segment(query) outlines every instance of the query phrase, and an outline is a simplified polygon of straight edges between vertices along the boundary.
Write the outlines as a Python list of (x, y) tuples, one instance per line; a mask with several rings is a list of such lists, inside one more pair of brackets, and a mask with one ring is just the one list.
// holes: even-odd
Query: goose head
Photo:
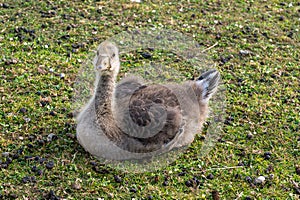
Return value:
[(119, 55), (118, 56), (119, 52), (118, 49), (113, 43), (105, 41), (106, 42), (101, 43), (98, 48), (97, 50), (96, 65), (96, 69), (102, 72), (106, 71), (107, 72), (111, 72), (116, 76), (118, 73), (120, 68)]

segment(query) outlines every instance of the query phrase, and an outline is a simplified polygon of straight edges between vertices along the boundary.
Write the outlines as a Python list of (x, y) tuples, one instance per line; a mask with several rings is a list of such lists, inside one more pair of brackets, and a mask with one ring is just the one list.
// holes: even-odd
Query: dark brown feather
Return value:
[[(136, 140), (137, 140), (143, 144), (146, 145), (153, 143), (157, 146), (161, 146), (166, 144), (170, 142), (180, 131), (180, 127), (182, 126), (182, 115), (179, 102), (175, 94), (168, 87), (160, 85), (142, 85), (133, 91), (132, 90), (138, 85), (136, 84), (124, 83), (117, 86), (116, 91), (116, 97), (125, 97), (130, 95), (129, 104), (129, 111), (130, 121), (125, 115), (123, 118), (123, 123), (125, 122), (126, 125), (130, 124), (131, 119), (137, 126), (136, 127), (132, 126), (130, 128), (130, 135), (134, 135)], [(126, 95), (126, 91), (128, 94)]]

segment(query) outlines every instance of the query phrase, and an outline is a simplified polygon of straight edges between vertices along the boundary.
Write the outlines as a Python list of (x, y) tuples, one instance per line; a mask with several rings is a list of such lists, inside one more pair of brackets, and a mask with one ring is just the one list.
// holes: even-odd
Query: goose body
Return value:
[(112, 160), (126, 160), (147, 158), (167, 152), (175, 148), (179, 148), (188, 145), (193, 141), (195, 134), (199, 132), (208, 115), (208, 102), (210, 98), (216, 91), (220, 77), (219, 73), (215, 70), (211, 70), (201, 75), (197, 81), (188, 81), (182, 84), (171, 84), (167, 85), (153, 84), (148, 85), (143, 83), (140, 79), (133, 77), (126, 77), (116, 85), (116, 79), (120, 66), (117, 47), (111, 43), (107, 42), (103, 42), (99, 47), (97, 53), (97, 78), (95, 88), (95, 94), (77, 117), (77, 127), (76, 131), (79, 142), (86, 150), (97, 157)]

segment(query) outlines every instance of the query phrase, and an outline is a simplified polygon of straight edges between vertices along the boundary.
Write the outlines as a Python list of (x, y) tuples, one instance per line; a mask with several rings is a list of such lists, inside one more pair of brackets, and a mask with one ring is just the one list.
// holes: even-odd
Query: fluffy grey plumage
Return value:
[(116, 79), (120, 66), (117, 47), (111, 43), (107, 42), (103, 42), (99, 47), (97, 53), (97, 77), (95, 93), (89, 102), (79, 115), (77, 119), (77, 137), (81, 145), (88, 151), (94, 155), (103, 158), (114, 160), (140, 159), (169, 151), (174, 148), (178, 148), (190, 144), (193, 140), (196, 133), (201, 130), (202, 126), (208, 115), (208, 101), (216, 91), (220, 77), (219, 73), (215, 70), (211, 70), (201, 75), (197, 81), (188, 81), (180, 85), (162, 85), (156, 84), (150, 85), (146, 85), (138, 79), (133, 77), (126, 77), (116, 85)]

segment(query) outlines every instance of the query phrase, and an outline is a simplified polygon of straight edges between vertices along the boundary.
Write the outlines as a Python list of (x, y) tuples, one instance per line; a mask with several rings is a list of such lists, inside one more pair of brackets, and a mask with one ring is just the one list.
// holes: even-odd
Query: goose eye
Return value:
[(115, 57), (115, 53), (113, 53), (111, 57), (111, 58)]

